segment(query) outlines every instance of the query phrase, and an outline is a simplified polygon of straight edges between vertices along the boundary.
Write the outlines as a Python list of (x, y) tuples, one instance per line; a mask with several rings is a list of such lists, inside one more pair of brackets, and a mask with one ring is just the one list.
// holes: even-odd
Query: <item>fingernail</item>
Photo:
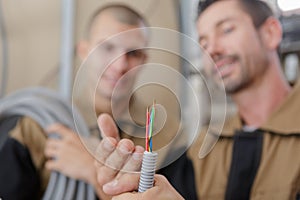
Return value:
[(143, 154), (141, 153), (135, 153), (137, 152), (133, 153), (132, 157), (133, 159), (138, 161), (141, 160), (142, 160)]
[(130, 153), (128, 147), (125, 145), (122, 144), (118, 146), (118, 148), (122, 153), (126, 154)]
[(114, 180), (104, 185), (103, 187), (113, 187), (117, 186), (118, 182), (117, 180)]
[(111, 151), (115, 148), (114, 147), (112, 143), (107, 139), (104, 139), (103, 143), (104, 142), (103, 144), (105, 149)]

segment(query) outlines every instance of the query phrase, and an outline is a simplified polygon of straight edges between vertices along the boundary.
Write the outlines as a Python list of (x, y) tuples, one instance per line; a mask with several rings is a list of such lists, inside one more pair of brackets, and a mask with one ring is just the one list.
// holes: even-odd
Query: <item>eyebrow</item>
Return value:
[[(226, 17), (228, 18), (225, 18), (219, 21), (215, 26), (215, 28), (218, 28), (219, 27), (226, 22), (230, 21), (234, 21), (235, 20), (231, 17)], [(205, 36), (199, 36), (198, 41), (199, 42), (204, 39), (205, 39)]]
[(109, 42), (108, 38), (101, 38), (96, 41), (96, 46), (100, 45), (102, 43), (107, 43), (108, 40)]

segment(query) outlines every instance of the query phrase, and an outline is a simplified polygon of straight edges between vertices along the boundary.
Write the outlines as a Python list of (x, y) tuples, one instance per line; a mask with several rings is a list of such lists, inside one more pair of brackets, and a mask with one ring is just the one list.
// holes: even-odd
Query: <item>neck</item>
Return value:
[(279, 60), (277, 65), (271, 66), (267, 71), (264, 77), (256, 83), (254, 83), (249, 87), (237, 93), (232, 95), (233, 100), (237, 105), (240, 117), (242, 118), (245, 124), (251, 126), (258, 127), (265, 123), (270, 116), (283, 102), (289, 93), (291, 89), (287, 82), (286, 82), (280, 69)]
[(97, 116), (98, 116), (103, 113), (107, 113), (111, 115), (112, 113), (111, 107), (111, 103), (110, 100), (106, 99), (102, 97), (96, 97), (95, 102), (95, 108)]

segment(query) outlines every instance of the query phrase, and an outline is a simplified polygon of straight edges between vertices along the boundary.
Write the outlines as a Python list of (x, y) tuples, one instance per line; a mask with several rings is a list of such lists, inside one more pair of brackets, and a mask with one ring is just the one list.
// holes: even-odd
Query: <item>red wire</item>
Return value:
[(149, 110), (147, 106), (146, 115), (146, 136), (145, 141), (146, 141), (145, 145), (146, 151), (149, 151), (149, 132), (148, 134), (149, 128)]

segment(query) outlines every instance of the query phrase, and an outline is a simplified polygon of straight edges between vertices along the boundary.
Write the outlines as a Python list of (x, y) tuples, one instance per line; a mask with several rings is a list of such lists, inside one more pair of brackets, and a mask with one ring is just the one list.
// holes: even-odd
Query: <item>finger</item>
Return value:
[(104, 164), (107, 158), (115, 149), (117, 145), (117, 142), (115, 138), (107, 137), (105, 137), (99, 144), (97, 147), (96, 152), (96, 158), (100, 163)]
[(60, 169), (58, 163), (54, 160), (48, 160), (45, 164), (46, 169), (53, 171), (60, 171)]
[(57, 134), (61, 136), (65, 136), (67, 135), (74, 134), (73, 130), (72, 130), (61, 124), (53, 124), (49, 126), (46, 129), (46, 133), (49, 134), (53, 133)]
[(110, 181), (115, 178), (117, 174), (123, 166), (134, 149), (134, 147), (133, 142), (127, 139), (122, 139), (119, 143), (117, 147), (109, 156), (106, 160), (105, 165), (104, 165), (100, 168), (98, 168), (97, 172), (97, 178), (100, 185), (102, 185)]
[(129, 159), (123, 167), (121, 172), (117, 175), (117, 179), (125, 173), (137, 172), (140, 171), (141, 166), (143, 157), (144, 149), (144, 148), (140, 146), (136, 146), (134, 151), (132, 155), (130, 155)]
[(58, 148), (60, 146), (61, 142), (61, 141), (56, 139), (50, 138), (49, 137), (46, 141), (46, 147), (44, 148)]
[(107, 159), (105, 163), (108, 166), (113, 168), (117, 170), (119, 170), (122, 168), (129, 157), (134, 150), (134, 145), (132, 141), (128, 139), (122, 139), (118, 144), (118, 145), (115, 151), (113, 151), (109, 157)]
[(56, 123), (54, 124), (53, 124), (47, 127), (46, 130), (48, 133), (55, 132), (58, 130), (60, 130), (64, 128), (63, 125)]
[(138, 189), (139, 180), (140, 174), (138, 173), (126, 173), (128, 174), (124, 174), (118, 179), (116, 179), (104, 185), (103, 186), (103, 190), (106, 194), (115, 196), (116, 195), (126, 192), (137, 191)]
[(46, 156), (47, 157), (52, 158), (50, 157), (55, 157), (57, 153), (57, 151), (60, 147), (60, 141), (55, 139), (48, 139), (46, 142), (46, 143), (45, 147), (44, 152)]
[(118, 130), (114, 121), (110, 115), (105, 113), (103, 114), (101, 114), (98, 118), (98, 125), (100, 129), (102, 137), (111, 137), (115, 138), (119, 141), (120, 140)]
[(46, 157), (49, 158), (55, 158), (57, 155), (57, 149), (53, 148), (45, 148), (44, 152)]
[(142, 200), (143, 198), (142, 193), (126, 193), (119, 195), (112, 198), (112, 200), (129, 200), (127, 199), (134, 200)]
[(162, 175), (158, 174), (155, 174), (154, 177), (154, 186), (161, 186), (166, 184), (169, 185), (169, 183), (166, 177)]

